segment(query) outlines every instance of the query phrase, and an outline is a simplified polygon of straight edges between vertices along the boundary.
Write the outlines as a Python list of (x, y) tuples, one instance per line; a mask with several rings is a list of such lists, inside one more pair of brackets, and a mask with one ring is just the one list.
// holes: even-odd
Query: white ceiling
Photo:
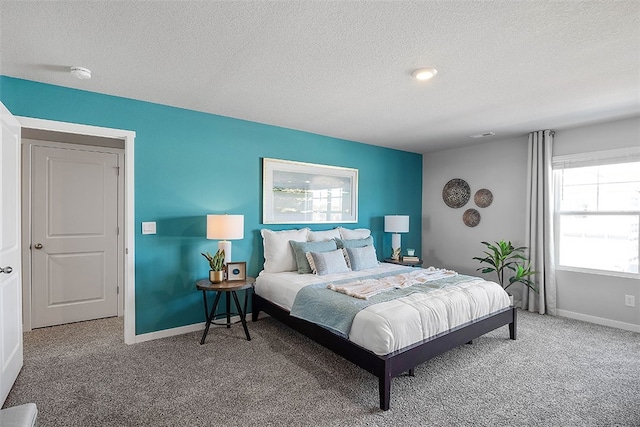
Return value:
[[(511, 137), (546, 128), (557, 129), (640, 114), (640, 1), (627, 1), (178, 1), (156, 2), (68, 1), (0, 1), (0, 72), (5, 75), (201, 111), (415, 152), (424, 152)], [(417, 82), (410, 75), (414, 69), (425, 66), (438, 68), (438, 75), (430, 82)], [(74, 64), (92, 69), (93, 79), (84, 81), (73, 78), (67, 70)], [(476, 140), (468, 137), (488, 130), (497, 136)]]

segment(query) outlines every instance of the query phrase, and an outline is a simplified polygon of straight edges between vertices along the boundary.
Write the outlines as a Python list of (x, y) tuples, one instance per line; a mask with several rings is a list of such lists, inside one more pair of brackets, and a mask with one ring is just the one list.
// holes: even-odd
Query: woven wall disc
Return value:
[(493, 199), (493, 195), (491, 191), (487, 189), (480, 189), (475, 193), (474, 197), (474, 201), (477, 206), (481, 208), (485, 208), (492, 204)]
[(463, 223), (469, 227), (474, 227), (478, 225), (481, 219), (480, 214), (476, 209), (468, 209), (464, 212), (463, 217)]
[(467, 182), (462, 179), (456, 178), (446, 183), (443, 189), (442, 194), (443, 200), (448, 207), (455, 208), (459, 208), (465, 205), (468, 201), (470, 197), (470, 188)]

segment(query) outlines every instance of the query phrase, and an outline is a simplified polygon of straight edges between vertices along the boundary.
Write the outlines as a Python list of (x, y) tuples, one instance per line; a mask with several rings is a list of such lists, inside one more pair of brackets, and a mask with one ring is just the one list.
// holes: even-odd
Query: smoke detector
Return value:
[(471, 138), (483, 138), (496, 135), (494, 134), (496, 133), (488, 131), (490, 132), (486, 132), (468, 136)]
[(92, 78), (91, 77), (91, 70), (88, 69), (83, 67), (74, 66), (70, 68), (70, 70), (71, 74), (77, 78), (80, 79), (84, 80)]

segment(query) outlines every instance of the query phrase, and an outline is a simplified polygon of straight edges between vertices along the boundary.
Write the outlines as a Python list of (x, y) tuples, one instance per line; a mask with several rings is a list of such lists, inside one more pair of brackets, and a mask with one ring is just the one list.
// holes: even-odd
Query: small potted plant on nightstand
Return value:
[(219, 249), (213, 257), (209, 252), (201, 253), (208, 261), (211, 269), (209, 273), (209, 280), (213, 283), (219, 283), (224, 281), (224, 263), (225, 253), (223, 249)]
[[(487, 257), (474, 257), (473, 259), (477, 260), (481, 263), (489, 264), (489, 267), (481, 267), (477, 269), (484, 273), (496, 272), (498, 278), (498, 282), (505, 290), (511, 285), (515, 283), (522, 283), (530, 289), (537, 293), (539, 292), (534, 283), (529, 277), (537, 273), (531, 270), (530, 261), (522, 254), (527, 247), (521, 247), (515, 248), (511, 243), (502, 240), (493, 244), (482, 242), (489, 250), (483, 252)], [(510, 270), (513, 275), (505, 281), (505, 270)], [(513, 305), (513, 297), (510, 293), (511, 301)]]

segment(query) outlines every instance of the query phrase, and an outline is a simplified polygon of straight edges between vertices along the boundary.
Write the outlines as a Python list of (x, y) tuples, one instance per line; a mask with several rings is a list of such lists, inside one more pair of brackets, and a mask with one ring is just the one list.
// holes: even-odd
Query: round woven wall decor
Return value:
[(448, 207), (455, 208), (459, 208), (465, 205), (468, 201), (470, 197), (470, 188), (467, 182), (462, 179), (456, 178), (446, 183), (443, 189), (442, 194), (443, 200)]
[(463, 223), (469, 227), (474, 227), (478, 225), (481, 219), (480, 214), (477, 210), (472, 208), (473, 209), (468, 209), (464, 212), (463, 217)]
[(474, 201), (477, 206), (481, 208), (485, 208), (492, 204), (493, 199), (493, 195), (491, 191), (487, 189), (480, 189), (475, 193), (474, 197)]

